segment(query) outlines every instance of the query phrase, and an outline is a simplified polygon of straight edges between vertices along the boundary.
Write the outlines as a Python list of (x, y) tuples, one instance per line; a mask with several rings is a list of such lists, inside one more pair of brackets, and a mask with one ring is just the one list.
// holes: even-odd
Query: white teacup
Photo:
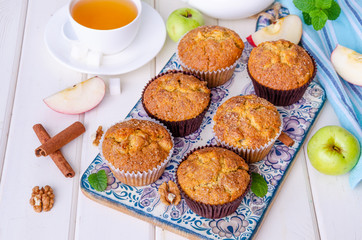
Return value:
[(103, 54), (114, 54), (119, 52), (123, 50), (129, 46), (137, 35), (139, 27), (141, 21), (141, 17), (142, 5), (140, 0), (129, 0), (134, 3), (137, 9), (137, 15), (135, 19), (126, 25), (115, 29), (106, 30), (102, 30), (94, 29), (84, 26), (77, 22), (72, 16), (72, 9), (75, 3), (76, 3), (80, 0), (72, 0), (68, 5), (67, 10), (68, 18), (73, 31), (77, 38), (75, 41), (91, 50), (97, 51)]

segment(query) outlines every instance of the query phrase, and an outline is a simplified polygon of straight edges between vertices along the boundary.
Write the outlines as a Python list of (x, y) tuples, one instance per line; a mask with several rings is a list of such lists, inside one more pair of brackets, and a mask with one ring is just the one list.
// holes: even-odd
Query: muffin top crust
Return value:
[(248, 164), (238, 155), (232, 151), (219, 147), (206, 147), (195, 151), (188, 156), (186, 160), (182, 161), (177, 171), (177, 176), (178, 182), (184, 192), (193, 200), (207, 204), (216, 205), (230, 202), (241, 196), (246, 190), (250, 181), (249, 168)]
[(159, 165), (166, 160), (173, 146), (171, 137), (168, 131), (161, 125), (151, 121), (135, 119), (128, 120), (118, 123), (109, 128), (105, 134), (102, 144), (102, 151), (104, 158), (116, 168), (128, 172), (139, 172), (151, 170)]
[(178, 45), (178, 56), (185, 65), (193, 69), (201, 71), (216, 71), (216, 70), (232, 66), (241, 56), (244, 48), (244, 44), (239, 35), (234, 31), (224, 27), (218, 26), (201, 26), (190, 31), (181, 39)]
[(276, 137), (280, 131), (281, 123), (280, 116), (275, 106), (266, 100), (255, 95), (246, 95), (242, 96), (236, 96), (229, 99), (218, 108), (214, 117), (214, 124), (213, 131), (218, 139), (234, 147), (241, 148), (250, 148), (255, 149), (263, 146)]
[(210, 90), (207, 86), (207, 82), (200, 80), (194, 76), (179, 72), (170, 72), (157, 78), (148, 85), (145, 90), (143, 96), (143, 102), (148, 111), (155, 116), (160, 119), (168, 121), (179, 121), (191, 119), (199, 115), (208, 107), (210, 100)]
[(313, 60), (303, 48), (286, 40), (277, 40), (279, 41), (263, 42), (251, 51), (248, 63), (248, 69), (251, 76), (254, 80), (267, 87), (278, 90), (286, 90), (295, 89), (307, 83), (311, 78), (315, 69), (314, 68)]

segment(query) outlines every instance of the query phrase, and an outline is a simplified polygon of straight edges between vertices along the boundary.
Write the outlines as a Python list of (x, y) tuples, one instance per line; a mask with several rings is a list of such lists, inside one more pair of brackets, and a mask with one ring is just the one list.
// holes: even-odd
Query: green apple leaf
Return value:
[(91, 174), (88, 176), (88, 180), (90, 184), (96, 191), (100, 191), (100, 192), (105, 190), (107, 186), (108, 181), (107, 180), (107, 175), (105, 171), (106, 170), (100, 170), (96, 173)]
[(315, 9), (315, 1), (313, 0), (293, 0), (294, 5), (300, 10), (303, 12), (307, 12), (307, 13)]
[(315, 5), (317, 8), (324, 9), (329, 9), (331, 6), (332, 0), (315, 0)]
[(310, 15), (309, 14), (309, 13), (302, 12), (304, 13), (302, 13), (304, 21), (307, 25), (311, 25), (312, 24)]
[(322, 10), (326, 13), (326, 16), (327, 14), (329, 20), (336, 20), (339, 16), (341, 12), (341, 9), (337, 2), (333, 0), (331, 4), (331, 7), (327, 9)]
[(328, 19), (327, 15), (321, 10), (314, 10), (309, 13), (311, 17), (311, 21), (314, 29), (318, 31), (319, 30), (320, 30), (325, 26), (326, 22)]
[(267, 184), (265, 180), (260, 174), (253, 172), (251, 174), (252, 181), (251, 185), (251, 189), (254, 194), (259, 197), (263, 197), (267, 194), (268, 188)]

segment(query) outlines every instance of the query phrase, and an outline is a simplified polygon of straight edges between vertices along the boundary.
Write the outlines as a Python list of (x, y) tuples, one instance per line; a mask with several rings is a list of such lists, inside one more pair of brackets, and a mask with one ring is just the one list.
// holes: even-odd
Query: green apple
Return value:
[(169, 36), (172, 40), (176, 42), (186, 33), (191, 30), (204, 24), (204, 21), (203, 16), (198, 10), (190, 8), (181, 8), (172, 12), (169, 16), (166, 23), (166, 28)]
[(339, 175), (347, 173), (354, 167), (358, 160), (360, 153), (360, 146), (358, 141), (354, 135), (353, 135), (345, 129), (339, 126), (325, 126), (317, 131), (308, 142), (307, 149), (307, 153), (312, 166), (322, 173), (329, 175)]

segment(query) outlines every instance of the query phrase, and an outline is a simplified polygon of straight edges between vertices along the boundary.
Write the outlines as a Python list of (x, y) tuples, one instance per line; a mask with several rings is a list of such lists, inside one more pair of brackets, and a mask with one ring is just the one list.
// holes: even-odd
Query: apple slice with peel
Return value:
[(362, 86), (362, 54), (359, 53), (351, 49), (345, 47), (341, 45), (337, 45), (337, 46), (334, 50), (331, 55), (331, 61), (337, 73), (345, 80), (353, 84), (357, 85)]
[(296, 44), (298, 44), (301, 38), (302, 34), (302, 21), (298, 16), (294, 15), (289, 15), (279, 19), (274, 23), (257, 31), (251, 35), (247, 37), (247, 41), (253, 46), (255, 47), (261, 43), (267, 41), (275, 41), (281, 39), (287, 40)]
[(79, 114), (90, 110), (97, 106), (102, 100), (105, 94), (105, 85), (104, 80), (98, 77), (94, 77), (79, 83), (69, 88), (63, 90), (52, 95), (48, 97), (43, 100), (46, 104), (49, 107), (55, 111), (66, 114)]

